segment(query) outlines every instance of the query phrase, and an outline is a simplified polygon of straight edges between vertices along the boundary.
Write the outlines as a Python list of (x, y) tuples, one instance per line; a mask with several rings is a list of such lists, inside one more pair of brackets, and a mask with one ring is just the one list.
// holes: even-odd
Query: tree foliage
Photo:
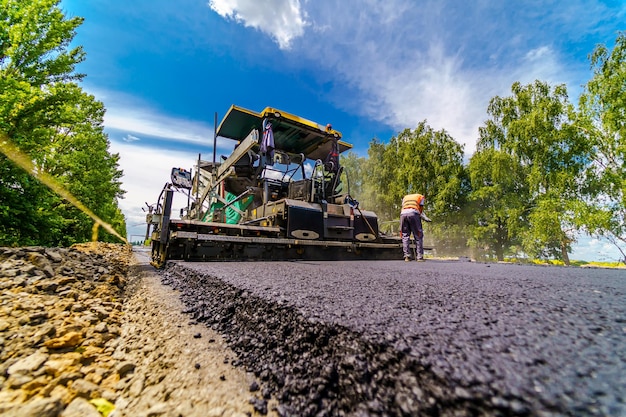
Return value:
[(569, 252), (582, 230), (614, 242), (626, 262), (626, 33), (619, 33), (613, 51), (602, 45), (597, 47), (590, 56), (593, 75), (580, 98), (578, 109), (570, 104), (565, 85), (553, 86), (538, 80), (525, 86), (518, 82), (512, 85), (510, 97), (493, 97), (487, 109), (489, 118), (479, 130), (477, 150), (465, 168), (461, 162), (462, 149), (444, 130), (435, 132), (424, 121), (414, 130), (405, 130), (386, 142), (376, 139), (371, 140), (367, 159), (349, 155), (345, 162), (363, 177), (355, 188), (383, 222), (397, 220), (402, 196), (413, 191), (427, 196), (426, 208), (435, 220), (427, 234), (437, 235), (436, 249), (455, 247), (453, 236), (466, 238), (470, 245), (499, 260), (509, 255), (527, 255), (532, 258), (553, 258), (569, 263)]
[(592, 158), (585, 175), (587, 198), (584, 214), (578, 221), (592, 234), (607, 237), (620, 251), (623, 259), (626, 263), (626, 33), (622, 32), (618, 36), (611, 52), (604, 44), (597, 47), (590, 56), (593, 74), (579, 100), (578, 127), (586, 133), (593, 148)]
[(589, 160), (589, 145), (580, 131), (570, 122), (570, 116), (573, 112), (573, 106), (569, 103), (565, 85), (558, 85), (553, 88), (544, 82), (536, 81), (530, 85), (513, 84), (511, 96), (502, 98), (497, 96), (490, 101), (488, 113), (491, 117), (480, 130), (480, 136), (477, 146), (478, 151), (493, 149), (509, 154), (525, 172), (524, 184), (529, 193), (518, 197), (529, 201), (528, 226), (524, 232), (522, 244), (525, 250), (533, 256), (553, 256), (569, 264), (568, 254), (576, 237), (576, 207), (582, 191), (579, 179)]
[(386, 218), (398, 218), (403, 196), (409, 193), (420, 193), (425, 195), (427, 208), (432, 214), (440, 217), (455, 214), (458, 210), (463, 170), (462, 159), (463, 153), (462, 146), (443, 130), (435, 131), (423, 121), (414, 130), (406, 129), (386, 145), (374, 140), (370, 143), (368, 169), (372, 184), (377, 196), (378, 204), (382, 208)]
[[(83, 22), (81, 18), (66, 19), (59, 7), (57, 0), (39, 0), (26, 2), (14, 0), (0, 0), (0, 130), (6, 134), (11, 142), (31, 158), (36, 168), (53, 176), (97, 215), (110, 223), (124, 236), (125, 232), (124, 218), (117, 205), (117, 199), (123, 197), (118, 166), (119, 155), (110, 155), (108, 149), (109, 143), (102, 126), (105, 107), (75, 84), (83, 75), (75, 73), (75, 66), (85, 58), (81, 47), (69, 48), (77, 27)], [(0, 159), (0, 245), (64, 245), (91, 239), (93, 223), (90, 218), (53, 193), (3, 155)], [(114, 238), (105, 234), (101, 239), (110, 240)]]
[(471, 229), (471, 242), (472, 246), (482, 249), (489, 255), (495, 255), (496, 259), (500, 261), (504, 260), (505, 255), (511, 255), (518, 251), (522, 241), (521, 234), (526, 228), (528, 221), (529, 202), (528, 197), (529, 193), (526, 181), (528, 169), (521, 164), (516, 159), (506, 152), (492, 148), (488, 148), (475, 153), (472, 157), (468, 166), (471, 186), (470, 200), (472, 216)]
[(465, 246), (465, 237), (459, 237), (459, 232), (463, 229), (451, 227), (461, 218), (461, 210), (464, 205), (462, 201), (464, 197), (463, 188), (466, 183), (462, 160), (463, 154), (462, 146), (451, 137), (445, 130), (435, 131), (424, 120), (413, 130), (407, 129), (391, 139), (387, 145), (375, 139), (371, 141), (366, 164), (368, 181), (364, 188), (369, 201), (373, 202), (373, 208), (383, 221), (390, 221), (397, 228), (399, 224), (399, 216), (403, 196), (409, 193), (420, 193), (426, 196), (426, 209), (429, 215), (438, 219), (435, 227), (431, 227), (431, 238), (436, 236), (442, 253), (447, 248), (458, 247), (461, 240), (461, 246)]
[(354, 198), (360, 201), (365, 197), (364, 192), (364, 186), (367, 177), (365, 163), (366, 165), (366, 159), (358, 156), (355, 152), (350, 151), (340, 156), (340, 164), (343, 168), (343, 171), (341, 180), (344, 185), (342, 192), (349, 193)]

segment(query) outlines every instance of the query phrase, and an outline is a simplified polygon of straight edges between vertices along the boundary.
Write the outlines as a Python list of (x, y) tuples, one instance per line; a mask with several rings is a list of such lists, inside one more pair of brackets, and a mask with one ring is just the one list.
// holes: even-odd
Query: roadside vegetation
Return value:
[[(595, 261), (589, 262), (572, 260), (569, 265), (571, 266), (597, 268), (624, 268), (625, 266), (623, 262), (609, 262)], [(534, 264), (543, 265), (548, 265), (563, 266), (566, 264), (562, 261), (556, 260), (541, 260), (537, 259), (532, 261)]]
[(573, 246), (581, 236), (601, 237), (613, 244), (621, 255), (622, 265), (626, 259), (626, 33), (619, 33), (612, 51), (602, 44), (589, 54), (591, 75), (576, 105), (569, 100), (566, 85), (551, 85), (539, 80), (529, 84), (513, 83), (509, 97), (492, 97), (487, 109), (487, 120), (480, 128), (476, 151), (467, 163), (463, 161), (464, 148), (444, 130), (434, 131), (424, 120), (415, 129), (407, 129), (385, 142), (375, 139), (370, 142), (367, 158), (350, 151), (341, 159), (349, 177), (350, 193), (366, 207), (381, 216), (381, 229), (397, 233), (399, 212), (403, 195), (411, 191), (426, 195), (426, 210), (435, 221), (425, 226), (427, 243), (436, 247), (438, 255), (463, 255), (485, 260), (503, 261), (513, 259), (529, 262), (552, 262), (568, 265), (575, 264), (568, 258)]
[[(109, 142), (102, 125), (105, 110), (103, 104), (82, 90), (78, 83), (84, 76), (75, 71), (75, 66), (86, 58), (81, 46), (69, 47), (83, 18), (67, 18), (58, 7), (59, 0), (42, 0), (30, 1), (0, 0), (0, 140), (30, 157), (34, 171), (51, 177), (98, 217), (111, 225), (122, 236), (126, 235), (125, 221), (117, 202), (123, 195), (120, 179), (122, 174), (118, 167), (119, 156), (109, 153)], [(48, 188), (11, 160), (15, 155), (0, 155), (0, 246), (64, 246), (92, 240), (94, 222), (90, 217)], [(97, 237), (102, 241), (119, 242), (118, 238), (101, 230)]]

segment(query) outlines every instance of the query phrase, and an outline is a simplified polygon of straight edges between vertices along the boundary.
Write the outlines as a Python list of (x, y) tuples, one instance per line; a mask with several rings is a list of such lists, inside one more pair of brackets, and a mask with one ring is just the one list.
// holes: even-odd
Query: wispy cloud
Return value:
[(180, 118), (166, 114), (152, 107), (140, 98), (124, 93), (109, 90), (105, 91), (92, 88), (88, 85), (84, 88), (98, 100), (103, 102), (107, 110), (104, 119), (105, 127), (127, 133), (123, 140), (130, 141), (138, 140), (142, 136), (147, 136), (196, 144), (206, 142), (208, 138), (213, 138), (213, 127), (199, 121)]
[[(162, 149), (139, 146), (135, 143), (111, 142), (111, 152), (120, 154), (119, 164), (123, 172), (123, 187), (126, 192), (126, 198), (119, 200), (119, 206), (125, 216), (129, 234), (140, 234), (145, 232), (145, 213), (142, 208), (146, 209), (146, 204), (156, 204), (160, 192), (166, 183), (170, 181), (170, 171), (172, 167), (182, 167), (191, 168), (197, 157), (197, 153), (170, 151), (164, 153)], [(178, 214), (180, 208), (185, 207), (187, 200), (182, 194), (176, 194), (172, 213)]]
[[(206, 150), (212, 151), (214, 127), (199, 121), (175, 117), (156, 110), (141, 99), (131, 95), (114, 91), (95, 90), (88, 87), (84, 88), (98, 100), (103, 102), (107, 110), (104, 119), (104, 125), (112, 139), (129, 143), (142, 143), (143, 147), (157, 146), (155, 142), (160, 142), (169, 149), (187, 149), (194, 148), (199, 151)], [(224, 153), (229, 154), (232, 150), (236, 141), (218, 137), (216, 144), (218, 155)]]
[[(306, 44), (301, 47), (306, 54), (324, 57), (329, 49), (334, 58), (321, 60), (322, 64), (332, 63), (331, 72), (341, 75), (355, 92), (349, 101), (344, 101), (345, 93), (335, 97), (335, 103), (347, 110), (360, 113), (388, 124), (396, 129), (412, 128), (425, 118), (434, 129), (445, 129), (471, 153), (474, 149), (479, 127), (485, 120), (488, 101), (495, 95), (507, 95), (514, 80), (530, 82), (537, 78), (555, 82), (567, 82), (572, 78), (549, 45), (530, 43), (524, 31), (531, 30), (514, 24), (506, 31), (501, 25), (492, 25), (492, 19), (501, 19), (507, 12), (489, 1), (461, 6), (456, 2), (425, 1), (418, 8), (413, 1), (389, 1), (381, 19), (378, 8), (364, 1), (362, 7), (337, 4), (338, 8), (325, 6), (308, 12), (314, 25), (322, 26), (321, 22), (328, 18), (328, 8), (333, 10), (333, 20), (343, 22), (340, 26), (313, 36), (305, 36)], [(345, 42), (349, 39), (354, 48), (347, 48)]]
[(289, 49), (292, 40), (303, 35), (306, 24), (306, 14), (301, 7), (299, 0), (266, 0), (262, 2), (255, 0), (211, 0), (208, 5), (222, 17), (234, 20), (248, 27), (252, 27), (265, 33), (276, 41), (281, 49)]
[(212, 129), (196, 121), (176, 118), (155, 112), (147, 108), (140, 108), (111, 105), (107, 105), (107, 112), (104, 118), (104, 123), (106, 127), (119, 130), (158, 138), (173, 139), (186, 142), (199, 143), (213, 136)]
[(130, 143), (141, 140), (141, 139), (137, 137), (130, 134), (128, 134), (122, 138), (125, 142), (129, 142)]
[[(278, 6), (257, 5), (255, 0), (212, 0), (209, 5), (219, 14), (263, 31), (276, 40), (281, 48), (292, 44), (291, 55), (302, 58), (302, 65), (319, 69), (316, 73), (322, 83), (333, 83), (327, 95), (339, 108), (381, 121), (399, 130), (414, 127), (425, 118), (434, 129), (445, 128), (458, 141), (466, 145), (466, 152), (473, 153), (478, 127), (484, 122), (489, 99), (496, 95), (508, 95), (513, 81), (527, 83), (540, 79), (554, 84), (563, 82), (577, 91), (581, 83), (580, 76), (585, 66), (579, 61), (572, 66), (559, 38), (581, 39), (581, 31), (593, 32), (616, 13), (600, 1), (574, 0), (551, 8), (538, 0), (530, 0), (523, 7), (495, 1), (461, 3), (453, 0), (428, 0), (417, 3), (410, 0), (390, 0), (383, 3), (372, 0), (350, 2), (335, 0), (283, 3), (282, 11), (267, 11)], [(281, 40), (277, 32), (283, 24), (287, 33)], [(273, 13), (282, 13), (279, 20)], [(587, 9), (594, 13), (580, 13)]]

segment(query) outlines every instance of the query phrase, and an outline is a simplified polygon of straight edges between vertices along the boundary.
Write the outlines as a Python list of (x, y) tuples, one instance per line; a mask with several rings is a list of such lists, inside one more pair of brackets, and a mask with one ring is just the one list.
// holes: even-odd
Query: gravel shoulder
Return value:
[(133, 254), (128, 246), (94, 243), (65, 248), (0, 248), (0, 416), (31, 417), (136, 417), (255, 416), (264, 415), (272, 403), (262, 399), (253, 376), (232, 363), (238, 360), (219, 335), (208, 327), (191, 322), (175, 291), (161, 284), (158, 274), (148, 263), (147, 255), (140, 252)]
[(179, 298), (178, 292), (161, 284), (160, 278), (148, 263), (148, 258), (143, 252), (136, 252), (136, 262), (131, 269), (132, 280), (127, 287), (127, 298), (124, 304), (124, 315), (120, 343), (113, 357), (136, 365), (132, 379), (128, 383), (128, 387), (116, 403), (118, 410), (115, 415), (132, 417), (143, 415), (185, 416), (239, 416), (260, 415), (267, 407), (256, 410), (250, 400), (254, 397), (249, 388), (255, 384), (254, 376), (233, 365), (237, 357), (227, 346), (220, 335), (206, 326), (190, 320)]

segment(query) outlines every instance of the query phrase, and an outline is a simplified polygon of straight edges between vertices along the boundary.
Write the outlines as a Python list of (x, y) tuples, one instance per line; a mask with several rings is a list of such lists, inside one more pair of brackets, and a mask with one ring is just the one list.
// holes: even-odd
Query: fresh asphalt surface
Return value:
[[(433, 415), (626, 415), (626, 270), (578, 268), (429, 260), (423, 263), (395, 261), (303, 262), (213, 262), (199, 263), (171, 262), (170, 268), (195, 283), (202, 276), (213, 277), (230, 288), (243, 290), (244, 297), (293, 310), (310, 324), (343, 329), (378, 352), (389, 348), (398, 354), (389, 370), (399, 378), (387, 394), (376, 387), (377, 381), (389, 381), (389, 376), (380, 376), (364, 369), (377, 353), (363, 353), (359, 372), (368, 376), (359, 378), (372, 388), (349, 393), (357, 397), (350, 405), (343, 402), (326, 415), (358, 414), (397, 415), (419, 413)], [(199, 301), (204, 291), (201, 286), (187, 294), (187, 306)], [(309, 405), (311, 414), (335, 403), (330, 400), (323, 402), (318, 396), (312, 399), (318, 406)], [(222, 287), (211, 301), (202, 301), (202, 306), (227, 298)], [(302, 415), (306, 409), (303, 398), (294, 409)], [(407, 395), (399, 399), (397, 392), (408, 385)], [(341, 381), (332, 388), (342, 395)], [(218, 321), (200, 315), (215, 327)], [(283, 400), (289, 403), (289, 395), (283, 393)], [(368, 406), (354, 406), (359, 402), (366, 402)]]

